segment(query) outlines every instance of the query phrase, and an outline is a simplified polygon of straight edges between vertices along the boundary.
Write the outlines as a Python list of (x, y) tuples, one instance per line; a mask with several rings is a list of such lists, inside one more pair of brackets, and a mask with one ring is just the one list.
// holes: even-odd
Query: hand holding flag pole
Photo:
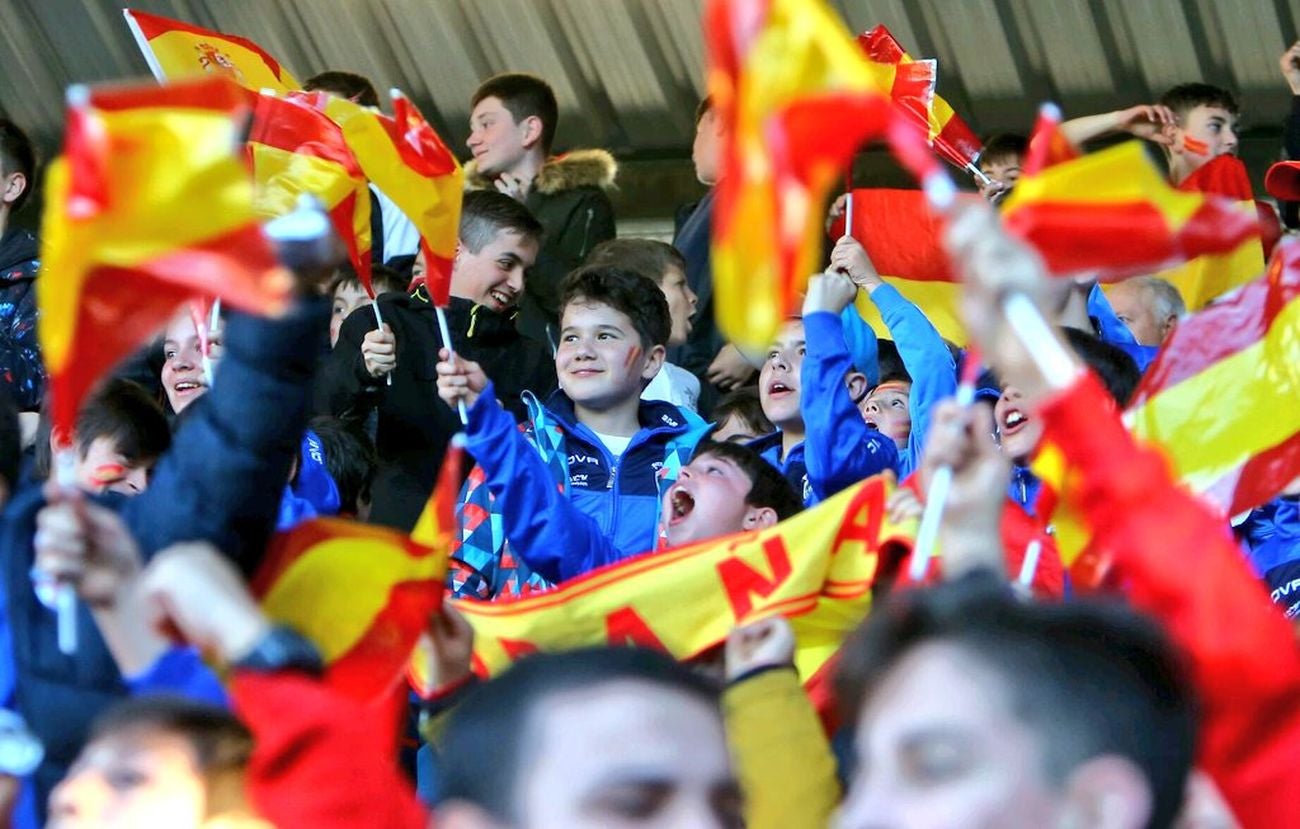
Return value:
[[(434, 304), (435, 312), (441, 337), (451, 359), (455, 357), (455, 350), (450, 335), (449, 328), (443, 306)], [(468, 425), (467, 408), (463, 400), (457, 400), (457, 409), (462, 425)]]

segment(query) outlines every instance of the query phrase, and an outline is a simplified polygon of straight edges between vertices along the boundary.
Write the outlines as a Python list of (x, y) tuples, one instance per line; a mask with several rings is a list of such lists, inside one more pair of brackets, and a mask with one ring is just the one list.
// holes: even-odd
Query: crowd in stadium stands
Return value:
[[(1156, 350), (1187, 317), (1182, 296), (1166, 281), (1146, 275), (1101, 292), (1095, 284), (1047, 279), (1039, 258), (1004, 231), (992, 207), (1014, 191), (1030, 146), (1026, 135), (991, 136), (977, 164), (989, 181), (957, 208), (943, 239), (966, 287), (960, 313), (985, 366), (972, 407), (952, 402), (970, 352), (946, 341), (921, 309), (881, 276), (860, 241), (828, 238), (821, 272), (765, 354), (749, 354), (723, 339), (710, 267), (710, 229), (728, 129), (707, 98), (698, 108), (692, 157), (705, 197), (678, 212), (674, 243), (615, 237), (615, 159), (602, 149), (556, 153), (557, 98), (544, 79), (516, 72), (487, 78), (470, 101), (469, 167), (446, 313), (451, 343), (440, 334), (416, 231), (385, 194), (372, 189), (375, 310), (355, 271), (324, 248), (293, 260), (295, 307), (274, 319), (227, 311), (213, 332), (186, 309), (86, 401), (71, 435), (51, 429), (37, 328), (38, 237), (13, 221), (40, 181), (33, 147), (18, 124), (0, 122), (0, 551), (0, 800), (12, 827), (374, 826), (379, 827), (1225, 827), (1300, 826), (1300, 651), (1291, 622), (1300, 570), (1300, 476), (1276, 499), (1229, 523), (1179, 486), (1160, 457), (1129, 435), (1119, 417)], [(325, 685), (320, 644), (268, 618), (247, 585), (272, 533), (324, 515), (412, 531), (458, 431), (474, 464), (463, 483), (446, 593), (464, 602), (492, 602), (545, 593), (607, 565), (723, 536), (770, 528), (881, 472), (900, 479), (889, 513), (917, 518), (935, 479), (952, 477), (938, 533), (941, 556), (918, 586), (902, 561), (880, 561), (872, 609), (838, 651), (831, 707), (816, 708), (795, 670), (795, 627), (779, 615), (740, 624), (715, 651), (683, 664), (652, 648), (594, 647), (526, 656), (490, 680), (472, 657), (474, 629), (449, 601), (428, 621), (435, 693), (362, 706)], [(1238, 102), (1227, 89), (1188, 82), (1149, 105), (1064, 122), (1061, 134), (1080, 147), (1109, 133), (1128, 133), (1159, 146), (1174, 186), (1237, 145)], [(1041, 505), (1035, 453), (1048, 443), (1072, 464), (1098, 562), (1086, 581), (1065, 566)], [(1052, 375), (1018, 337), (1001, 299), (1014, 290), (1036, 303), (1063, 358)], [(330, 70), (304, 86), (378, 107), (367, 79)], [(1286, 152), (1300, 155), (1300, 43), (1279, 61), (1294, 98)], [(61, 651), (56, 591), (72, 584), (78, 597), (76, 652)], [(879, 340), (858, 309), (875, 309), (889, 334)], [(71, 450), (77, 489), (52, 469)], [(1021, 581), (1029, 540), (1037, 563)]]

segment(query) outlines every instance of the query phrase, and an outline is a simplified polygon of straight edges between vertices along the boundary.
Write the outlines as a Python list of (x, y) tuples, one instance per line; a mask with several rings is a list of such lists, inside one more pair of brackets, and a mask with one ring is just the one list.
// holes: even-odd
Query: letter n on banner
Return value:
[(772, 574), (770, 580), (737, 556), (718, 563), (717, 569), (737, 621), (745, 619), (753, 609), (755, 595), (765, 598), (773, 594), (792, 573), (791, 561), (783, 539), (779, 536), (772, 536), (763, 542), (762, 547)]
[(669, 650), (654, 633), (640, 615), (631, 607), (624, 607), (609, 614), (606, 619), (607, 642), (615, 646), (634, 645), (655, 648), (665, 652)]

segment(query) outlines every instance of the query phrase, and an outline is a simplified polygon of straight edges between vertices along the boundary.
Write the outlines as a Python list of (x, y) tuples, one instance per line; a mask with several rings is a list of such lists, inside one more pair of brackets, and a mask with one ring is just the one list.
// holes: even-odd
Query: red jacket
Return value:
[(1139, 447), (1120, 421), (1100, 384), (1090, 373), (1041, 408), (1046, 438), (1059, 446), (1079, 476), (1079, 490), (1070, 494), (1072, 503), (1094, 534), (1090, 546), (1071, 567), (1072, 582), (1081, 588), (1115, 587), (1125, 593), (1132, 605), (1162, 622), (1170, 636), (1188, 655), (1201, 700), (1199, 764), (1215, 779), (1244, 828), (1300, 825), (1296, 810), (1300, 800), (1300, 651), (1293, 631), (1246, 565), (1221, 518), (1176, 485), (1163, 458), (1153, 450)]
[(259, 814), (280, 829), (328, 829), (333, 826), (342, 829), (425, 829), (433, 824), (397, 765), (395, 733), (396, 711), (386, 703), (363, 705), (331, 689), (313, 677), (287, 671), (269, 674), (238, 672), (230, 689), (235, 711), (252, 733), (256, 744), (248, 773), (248, 793)]

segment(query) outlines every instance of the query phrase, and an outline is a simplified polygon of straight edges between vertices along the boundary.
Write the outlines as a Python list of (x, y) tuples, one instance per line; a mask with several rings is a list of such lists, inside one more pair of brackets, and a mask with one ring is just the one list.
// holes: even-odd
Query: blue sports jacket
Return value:
[[(641, 426), (620, 458), (614, 459), (594, 432), (577, 420), (572, 403), (562, 391), (553, 392), (544, 407), (531, 393), (524, 396), (531, 415), (523, 433), (496, 400), (490, 383), (468, 413), (467, 448), (478, 463), (462, 497), (461, 546), (454, 554), (450, 588), (456, 595), (484, 598), (535, 590), (582, 575), (594, 568), (656, 548), (661, 497), (710, 426), (695, 415), (658, 400), (640, 403)], [(591, 519), (607, 543), (591, 543), (590, 524), (563, 521), (562, 499)]]

